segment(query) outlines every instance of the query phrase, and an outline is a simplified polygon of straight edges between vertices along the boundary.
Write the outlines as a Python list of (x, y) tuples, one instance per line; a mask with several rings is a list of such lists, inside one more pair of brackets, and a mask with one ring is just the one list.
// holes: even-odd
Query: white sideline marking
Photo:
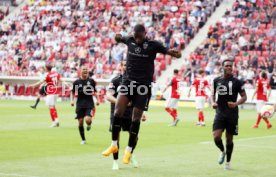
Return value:
[(23, 177), (39, 177), (37, 176), (24, 175), (13, 173), (1, 173), (0, 171), (0, 175), (9, 176)]
[[(269, 136), (255, 137), (249, 138), (245, 138), (237, 139), (235, 140), (234, 138), (234, 141), (247, 141), (259, 139), (272, 138), (276, 137), (276, 135), (271, 135)], [(212, 141), (204, 141), (202, 142), (198, 143), (200, 144), (210, 144), (214, 142)]]

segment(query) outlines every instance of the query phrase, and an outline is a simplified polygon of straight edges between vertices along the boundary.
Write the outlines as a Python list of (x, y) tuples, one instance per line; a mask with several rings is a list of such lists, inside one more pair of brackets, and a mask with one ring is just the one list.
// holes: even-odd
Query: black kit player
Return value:
[(140, 127), (140, 121), (142, 117), (144, 110), (147, 110), (149, 101), (151, 96), (151, 84), (153, 80), (154, 68), (154, 62), (157, 53), (167, 54), (177, 58), (181, 58), (181, 54), (179, 51), (165, 48), (160, 42), (154, 40), (150, 40), (146, 38), (146, 30), (144, 26), (138, 23), (134, 28), (134, 36), (124, 36), (124, 37), (120, 34), (116, 34), (115, 38), (116, 42), (121, 42), (127, 45), (128, 49), (127, 54), (127, 64), (126, 71), (123, 77), (122, 85), (120, 87), (119, 94), (117, 97), (117, 101), (115, 105), (114, 118), (112, 126), (112, 142), (111, 146), (101, 153), (105, 156), (108, 156), (112, 153), (118, 152), (118, 148), (117, 144), (121, 127), (121, 120), (128, 105), (130, 101), (133, 107), (132, 122), (131, 122), (129, 139), (127, 147), (124, 154), (123, 161), (124, 164), (128, 164), (131, 158), (131, 152), (136, 143)]
[[(239, 80), (233, 76), (233, 60), (224, 60), (222, 64), (223, 70), (223, 75), (214, 79), (213, 84), (213, 88), (212, 105), (215, 110), (216, 108), (216, 114), (214, 119), (213, 128), (213, 136), (216, 146), (220, 149), (221, 153), (217, 163), (223, 164), (226, 155), (226, 161), (224, 169), (229, 171), (230, 167), (230, 162), (234, 144), (233, 143), (233, 135), (238, 135), (238, 124), (239, 112), (238, 105), (242, 104), (247, 100), (247, 96), (245, 91), (243, 87), (243, 83)], [(222, 134), (226, 128), (226, 152), (222, 140)], [(238, 93), (241, 98), (237, 101)], [(218, 98), (216, 99), (216, 93)]]
[[(76, 112), (76, 119), (78, 119), (79, 126), (78, 124), (79, 131), (81, 138), (82, 139), (81, 144), (86, 144), (86, 142), (83, 123), (84, 125), (84, 119), (85, 119), (87, 126), (87, 130), (88, 132), (91, 128), (92, 121), (92, 117), (91, 113), (93, 108), (95, 107), (93, 99), (93, 93), (96, 92), (96, 84), (94, 80), (89, 78), (88, 69), (86, 66), (82, 66), (81, 69), (81, 77), (75, 81), (74, 81), (72, 90), (70, 96), (71, 102), (71, 106), (74, 106), (74, 98), (77, 93)], [(98, 97), (97, 100), (96, 105), (99, 105), (98, 101)]]
[[(123, 75), (126, 69), (126, 60), (122, 60), (120, 66), (120, 74), (112, 79), (108, 87), (107, 96), (106, 95), (107, 100), (111, 103), (110, 122), (110, 126), (109, 130), (111, 133), (112, 129), (112, 123), (114, 119), (115, 102), (116, 104), (119, 88), (122, 82)], [(131, 124), (132, 111), (133, 109), (130, 103), (126, 109), (122, 119), (121, 118), (122, 131), (126, 131), (129, 132)], [(119, 150), (118, 152), (114, 153), (113, 154), (113, 165), (112, 169), (115, 170), (119, 170), (118, 159)], [(136, 144), (135, 144), (132, 150), (131, 155), (132, 153), (131, 160), (131, 161), (134, 167), (138, 167), (138, 163), (133, 153), (133, 152), (135, 148)], [(144, 121), (146, 120), (146, 116), (144, 115), (143, 114), (142, 121)], [(121, 138), (118, 138), (118, 149), (119, 147), (119, 139)], [(138, 136), (136, 142), (137, 144), (138, 138)]]

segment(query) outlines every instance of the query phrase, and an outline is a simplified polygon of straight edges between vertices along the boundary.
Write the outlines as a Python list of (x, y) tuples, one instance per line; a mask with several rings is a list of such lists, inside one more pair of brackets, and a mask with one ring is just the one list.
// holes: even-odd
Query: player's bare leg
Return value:
[(231, 169), (230, 164), (232, 154), (234, 145), (233, 142), (233, 135), (227, 132), (226, 133), (226, 158), (227, 156), (225, 165), (224, 169), (226, 170), (230, 170)]
[(84, 128), (83, 123), (84, 125), (84, 120), (85, 119), (82, 118), (78, 119), (78, 126), (80, 135), (82, 140), (80, 144), (83, 144), (81, 145), (86, 144), (86, 142)]
[(118, 147), (117, 145), (120, 132), (121, 128), (121, 120), (129, 102), (129, 100), (127, 96), (120, 93), (117, 98), (117, 101), (115, 107), (113, 124), (112, 125), (112, 142), (111, 146), (101, 153), (103, 154), (101, 155), (108, 156), (112, 153), (116, 153), (118, 151)]
[(197, 125), (201, 126), (205, 126), (205, 120), (204, 116), (203, 109), (198, 109), (198, 121)]
[(36, 109), (37, 106), (40, 101), (41, 95), (39, 93), (37, 96), (36, 103), (34, 105), (30, 106), (31, 108)]
[(87, 131), (90, 131), (92, 122), (92, 117), (88, 116), (85, 116), (85, 120), (87, 125)]
[(220, 149), (221, 153), (219, 157), (218, 162), (220, 165), (224, 163), (222, 162), (224, 162), (226, 153), (225, 154), (224, 146), (222, 140), (222, 135), (223, 131), (220, 129), (216, 129), (218, 130), (213, 131), (213, 135), (214, 141), (217, 147)]
[(136, 107), (134, 107), (133, 110), (132, 119), (132, 123), (131, 123), (129, 139), (128, 146), (126, 148), (125, 153), (123, 158), (123, 162), (124, 164), (128, 164), (131, 158), (131, 153), (133, 149), (136, 145), (139, 131), (140, 127), (140, 124), (143, 113), (143, 110)]

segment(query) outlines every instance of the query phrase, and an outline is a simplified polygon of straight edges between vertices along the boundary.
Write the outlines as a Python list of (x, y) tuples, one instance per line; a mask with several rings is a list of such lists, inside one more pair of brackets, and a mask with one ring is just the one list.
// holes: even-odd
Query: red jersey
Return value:
[(268, 89), (270, 89), (270, 87), (268, 79), (264, 79), (260, 78), (261, 79), (258, 79), (256, 84), (257, 92), (257, 100), (261, 100), (266, 101), (268, 100), (267, 95)]
[(171, 81), (170, 84), (172, 88), (171, 91), (171, 98), (174, 98), (179, 99), (180, 97), (180, 95), (178, 91), (179, 83), (180, 79), (176, 76), (174, 76)]
[(196, 92), (196, 96), (203, 96), (205, 97), (206, 96), (205, 89), (207, 85), (208, 87), (208, 81), (203, 78), (197, 78), (193, 81), (192, 85), (195, 86)]
[(58, 86), (58, 82), (60, 79), (60, 74), (59, 74), (55, 72), (51, 72), (47, 74), (45, 80), (47, 83), (47, 94), (57, 94)]

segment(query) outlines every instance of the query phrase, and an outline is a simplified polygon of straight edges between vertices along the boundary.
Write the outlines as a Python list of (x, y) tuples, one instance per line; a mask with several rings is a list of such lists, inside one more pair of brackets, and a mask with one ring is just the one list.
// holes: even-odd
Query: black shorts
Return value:
[(92, 109), (94, 108), (78, 108), (77, 106), (75, 113), (76, 111), (76, 115), (75, 119), (85, 118), (83, 117), (87, 116), (92, 117)]
[(132, 103), (132, 106), (140, 109), (146, 111), (148, 110), (148, 107), (151, 96), (151, 85), (141, 84), (131, 81), (125, 80), (121, 85), (119, 91), (121, 95), (123, 95), (127, 96)]
[(39, 91), (39, 94), (43, 96), (46, 96), (47, 95), (46, 86), (47, 85), (45, 85), (41, 87)]
[(213, 131), (220, 129), (222, 129), (224, 131), (226, 128), (226, 132), (231, 134), (234, 135), (238, 135), (238, 117), (237, 115), (227, 116), (219, 114), (216, 114), (215, 117), (213, 125)]

